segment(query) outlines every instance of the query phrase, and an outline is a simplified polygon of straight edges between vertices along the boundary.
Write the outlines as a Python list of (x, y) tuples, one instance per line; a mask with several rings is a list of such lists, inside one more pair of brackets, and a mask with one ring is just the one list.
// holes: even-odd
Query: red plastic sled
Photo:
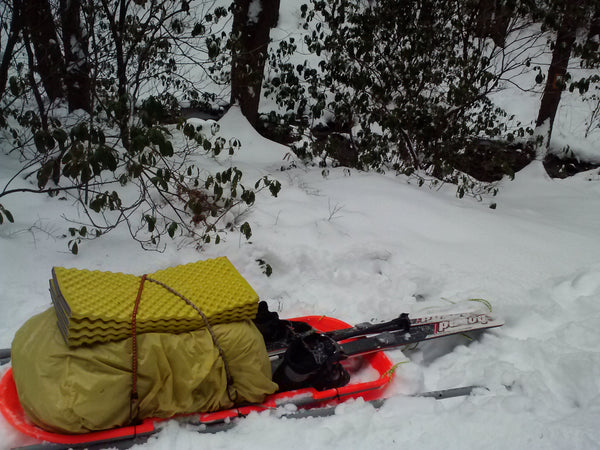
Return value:
[[(209, 425), (244, 416), (248, 414), (276, 408), (287, 403), (291, 403), (304, 408), (310, 408), (339, 403), (348, 399), (361, 397), (367, 401), (381, 398), (393, 376), (393, 364), (383, 352), (377, 352), (363, 357), (365, 363), (371, 366), (378, 375), (374, 380), (353, 382), (352, 378), (349, 384), (343, 387), (320, 391), (310, 388), (276, 393), (269, 396), (260, 404), (240, 407), (209, 413), (200, 413), (176, 417), (184, 417), (192, 419), (196, 423)], [(0, 411), (10, 425), (22, 433), (38, 440), (61, 444), (79, 445), (91, 442), (108, 441), (149, 434), (155, 431), (158, 423), (169, 419), (145, 419), (141, 424), (77, 435), (60, 434), (46, 431), (33, 424), (26, 416), (19, 401), (11, 369), (9, 369), (0, 380)], [(306, 322), (319, 331), (325, 332), (350, 327), (347, 323), (334, 318), (322, 316), (306, 316), (291, 320)]]

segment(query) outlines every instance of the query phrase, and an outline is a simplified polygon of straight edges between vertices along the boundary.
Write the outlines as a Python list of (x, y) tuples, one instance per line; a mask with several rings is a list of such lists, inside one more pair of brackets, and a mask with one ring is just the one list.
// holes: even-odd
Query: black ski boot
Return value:
[(292, 390), (307, 387), (313, 387), (319, 390), (340, 387), (348, 383), (350, 376), (339, 362), (339, 346), (334, 340), (325, 335), (314, 332), (293, 339), (289, 345), (281, 363), (273, 375), (273, 381), (279, 385), (280, 391)]
[(280, 319), (277, 313), (269, 311), (267, 303), (260, 300), (257, 314), (254, 323), (262, 334), (265, 341), (266, 346), (268, 350), (274, 348), (281, 347), (285, 347), (298, 335), (306, 333), (313, 330), (311, 326), (303, 322), (284, 320)]

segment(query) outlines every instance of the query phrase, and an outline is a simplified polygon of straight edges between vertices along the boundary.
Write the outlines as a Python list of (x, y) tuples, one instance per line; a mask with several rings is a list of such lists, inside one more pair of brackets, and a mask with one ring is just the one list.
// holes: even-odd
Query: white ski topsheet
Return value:
[(409, 316), (412, 325), (429, 324), (436, 324), (434, 333), (435, 337), (438, 337), (471, 331), (478, 329), (482, 329), (498, 327), (504, 325), (504, 320), (500, 318), (491, 312), (489, 306), (489, 302), (481, 300), (467, 300), (450, 305), (446, 308), (429, 308), (419, 313)]

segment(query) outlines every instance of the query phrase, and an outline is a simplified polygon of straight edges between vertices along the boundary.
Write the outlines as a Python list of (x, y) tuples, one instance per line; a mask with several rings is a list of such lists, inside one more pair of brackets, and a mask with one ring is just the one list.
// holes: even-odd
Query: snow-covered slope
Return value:
[[(351, 322), (391, 319), (403, 311), (412, 312), (470, 298), (486, 298), (506, 321), (505, 327), (489, 331), (472, 342), (461, 336), (429, 343), (414, 350), (389, 352), (396, 362), (408, 361), (398, 367), (393, 392), (401, 394), (472, 384), (488, 387), (467, 398), (439, 401), (398, 396), (377, 412), (359, 401), (339, 407), (336, 416), (322, 419), (279, 420), (267, 415), (254, 415), (229, 432), (212, 435), (196, 435), (172, 423), (140, 449), (206, 448), (289, 449), (324, 448), (331, 449), (418, 448), (555, 449), (598, 448), (600, 415), (600, 251), (600, 179), (594, 171), (561, 181), (549, 179), (537, 162), (518, 173), (514, 181), (503, 181), (499, 196), (479, 201), (455, 198), (452, 186), (435, 191), (411, 185), (406, 178), (342, 169), (295, 168), (279, 170), (289, 165), (286, 149), (257, 136), (234, 108), (222, 121), (222, 131), (240, 137), (243, 148), (237, 156), (220, 158), (219, 165), (236, 164), (243, 168), (248, 181), (269, 173), (284, 185), (278, 199), (262, 193), (254, 207), (243, 217), (254, 226), (251, 243), (231, 232), (222, 243), (198, 253), (191, 247), (169, 246), (164, 253), (145, 253), (122, 232), (83, 245), (79, 257), (68, 254), (61, 213), (76, 214), (70, 202), (31, 196), (4, 198), (3, 203), (15, 215), (16, 223), (0, 226), (0, 347), (8, 347), (16, 330), (28, 317), (50, 306), (47, 280), (53, 265), (139, 273), (226, 254), (264, 300), (284, 317), (308, 314), (326, 314)], [(27, 443), (0, 418), (0, 447)], [(273, 267), (273, 276), (266, 277), (256, 260), (261, 259)], [(9, 176), (9, 160), (0, 162), (0, 183)]]

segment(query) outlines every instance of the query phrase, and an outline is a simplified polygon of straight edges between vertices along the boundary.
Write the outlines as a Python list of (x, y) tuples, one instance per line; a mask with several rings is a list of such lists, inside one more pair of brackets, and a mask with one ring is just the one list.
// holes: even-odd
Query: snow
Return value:
[[(146, 253), (119, 231), (107, 238), (83, 244), (79, 257), (68, 253), (60, 214), (76, 214), (70, 202), (33, 196), (3, 198), (3, 205), (12, 212), (17, 222), (0, 227), (1, 287), (0, 347), (8, 347), (16, 330), (27, 318), (51, 305), (46, 284), (53, 265), (139, 273), (226, 254), (264, 300), (284, 317), (324, 313), (352, 323), (388, 320), (405, 311), (412, 313), (470, 298), (486, 298), (507, 324), (474, 337), (472, 342), (461, 336), (432, 342), (412, 350), (388, 352), (395, 362), (406, 362), (398, 367), (392, 393), (403, 394), (475, 384), (487, 387), (465, 398), (438, 401), (399, 395), (378, 411), (361, 401), (339, 407), (335, 417), (316, 419), (278, 419), (268, 414), (253, 415), (228, 432), (200, 436), (173, 422), (141, 448), (230, 448), (242, 445), (248, 449), (293, 448), (380, 448), (416, 445), (420, 448), (595, 448), (600, 437), (600, 354), (596, 348), (600, 337), (600, 239), (600, 182), (594, 171), (564, 180), (550, 180), (539, 163), (534, 163), (501, 184), (499, 196), (478, 202), (472, 199), (457, 199), (450, 185), (436, 191), (414, 186), (407, 178), (334, 168), (324, 177), (321, 169), (302, 166), (282, 171), (290, 163), (287, 148), (263, 139), (246, 122), (235, 107), (220, 122), (222, 134), (236, 136), (243, 146), (237, 155), (219, 157), (219, 165), (236, 164), (250, 181), (268, 173), (284, 185), (277, 199), (262, 192), (255, 206), (244, 216), (254, 226), (251, 243), (230, 232), (223, 243), (199, 251), (171, 244), (164, 253)], [(1, 445), (13, 446), (29, 442), (0, 420)], [(266, 278), (256, 260), (261, 258), (273, 267), (273, 275)], [(3, 183), (10, 174), (8, 160), (0, 173)]]
[[(180, 238), (160, 253), (145, 252), (120, 229), (104, 238), (82, 244), (78, 257), (67, 251), (66, 223), (60, 216), (77, 217), (78, 211), (70, 201), (31, 195), (5, 196), (0, 202), (13, 213), (16, 223), (0, 225), (0, 348), (9, 347), (16, 330), (31, 316), (49, 307), (48, 279), (53, 265), (141, 274), (202, 259), (226, 255), (264, 300), (283, 317), (325, 313), (351, 323), (388, 320), (405, 311), (412, 314), (473, 298), (485, 298), (506, 322), (505, 326), (466, 338), (460, 335), (423, 344), (415, 348), (387, 352), (399, 364), (391, 390), (396, 395), (377, 411), (360, 400), (339, 406), (332, 418), (280, 419), (269, 413), (254, 414), (229, 431), (215, 434), (197, 434), (172, 421), (139, 449), (345, 449), (411, 448), (428, 449), (586, 449), (599, 448), (600, 436), (600, 238), (600, 174), (597, 169), (565, 180), (551, 180), (537, 161), (501, 183), (497, 197), (457, 199), (453, 185), (434, 190), (419, 188), (406, 177), (336, 168), (326, 170), (296, 163), (288, 148), (260, 137), (234, 106), (220, 122), (222, 137), (239, 139), (243, 145), (235, 155), (205, 160), (208, 167), (240, 166), (249, 185), (266, 174), (281, 181), (282, 189), (276, 199), (261, 191), (255, 205), (242, 216), (251, 223), (253, 235), (249, 243), (236, 232), (229, 232), (220, 244), (197, 251)], [(572, 96), (560, 110), (552, 133), (562, 146), (577, 142), (589, 158), (599, 154), (599, 133), (584, 141), (579, 126), (585, 105), (576, 106)], [(502, 93), (502, 105), (525, 121), (534, 122), (539, 97), (508, 90)], [(467, 397), (445, 400), (411, 397), (413, 393), (467, 385), (485, 386)], [(15, 431), (0, 417), (0, 449), (33, 442)], [(13, 175), (17, 162), (3, 151), (0, 155), (0, 187)], [(279, 27), (298, 23), (298, 14), (284, 1)], [(267, 278), (256, 261), (260, 259), (271, 265), (274, 274)], [(24, 188), (31, 181), (19, 180)]]
[(258, 22), (259, 16), (262, 10), (262, 7), (261, 0), (252, 0), (248, 8), (248, 24), (254, 24)]

